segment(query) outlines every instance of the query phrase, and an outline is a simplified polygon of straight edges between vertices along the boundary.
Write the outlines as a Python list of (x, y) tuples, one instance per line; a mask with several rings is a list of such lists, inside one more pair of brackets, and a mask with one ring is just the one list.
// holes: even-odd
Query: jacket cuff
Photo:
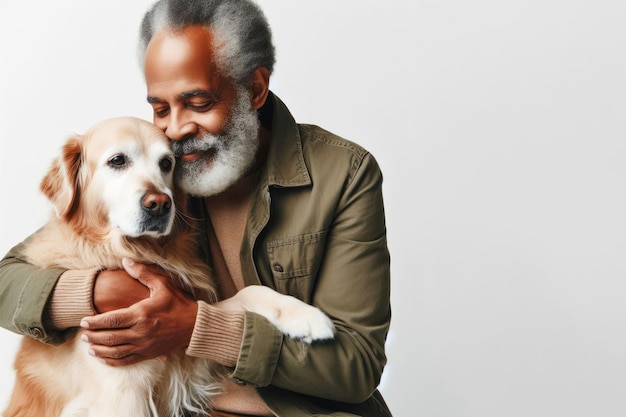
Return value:
[(191, 339), (188, 347), (186, 351), (187, 355), (197, 357), (207, 358), (228, 367), (233, 367), (236, 365), (240, 350), (243, 336), (244, 320), (244, 316), (243, 312), (226, 312), (202, 301), (198, 301), (198, 311)]
[(51, 297), (48, 309), (49, 319), (54, 328), (62, 330), (72, 327), (78, 327), (82, 318), (96, 314), (93, 304), (93, 289), (96, 276), (99, 270), (95, 268), (86, 270), (67, 270), (60, 277), (55, 287)]
[(258, 387), (263, 387), (270, 384), (275, 373), (283, 343), (284, 335), (262, 315), (253, 312), (245, 311), (245, 322), (241, 351), (237, 362), (237, 366), (231, 376), (233, 379), (250, 383)]

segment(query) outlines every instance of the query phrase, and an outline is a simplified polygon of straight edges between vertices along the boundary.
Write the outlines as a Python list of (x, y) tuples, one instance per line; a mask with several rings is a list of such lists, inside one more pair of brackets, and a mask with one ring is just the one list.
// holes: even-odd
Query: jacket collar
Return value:
[(273, 114), (271, 126), (272, 128), (267, 163), (267, 177), (269, 186), (274, 185), (284, 187), (305, 186), (311, 184), (310, 175), (304, 160), (301, 136), (297, 123), (283, 102), (274, 94), (270, 92), (267, 100), (272, 100)]

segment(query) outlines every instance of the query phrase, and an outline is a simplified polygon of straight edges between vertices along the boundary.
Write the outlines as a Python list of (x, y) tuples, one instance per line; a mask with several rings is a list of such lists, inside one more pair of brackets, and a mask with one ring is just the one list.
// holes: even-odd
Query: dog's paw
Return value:
[(317, 308), (307, 304), (295, 297), (279, 293), (265, 286), (254, 285), (245, 287), (234, 296), (216, 304), (221, 308), (227, 311), (237, 311), (242, 309), (260, 314), (266, 318), (285, 335), (309, 343), (313, 341), (334, 339), (335, 328), (330, 318)]
[(282, 333), (292, 338), (299, 339), (307, 343), (315, 341), (333, 339), (335, 332), (335, 328), (331, 320), (322, 311), (295, 298), (290, 298), (284, 304), (277, 308), (273, 317), (268, 318)]

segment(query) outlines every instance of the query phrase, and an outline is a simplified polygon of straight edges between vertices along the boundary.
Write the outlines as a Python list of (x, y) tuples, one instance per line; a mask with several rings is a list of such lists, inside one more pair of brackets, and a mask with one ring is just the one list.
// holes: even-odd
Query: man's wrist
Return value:
[(82, 318), (96, 313), (93, 303), (93, 289), (96, 276), (99, 270), (96, 268), (85, 270), (68, 270), (61, 275), (52, 293), (47, 309), (49, 320), (53, 327), (59, 330), (62, 330), (73, 327), (78, 327)]
[(198, 301), (198, 311), (192, 335), (186, 353), (191, 356), (202, 357), (211, 359), (225, 366), (233, 367), (236, 365), (240, 350), (243, 335), (244, 315), (243, 311), (239, 312), (226, 312), (216, 307), (202, 301)]

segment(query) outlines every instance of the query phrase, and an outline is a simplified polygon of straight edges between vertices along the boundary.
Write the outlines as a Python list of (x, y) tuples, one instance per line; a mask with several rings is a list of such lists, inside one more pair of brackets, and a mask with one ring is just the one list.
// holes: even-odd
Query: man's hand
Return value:
[(139, 281), (131, 276), (125, 270), (122, 269), (118, 270), (103, 270), (97, 275), (94, 286), (93, 295), (93, 303), (97, 313), (104, 313), (110, 311), (129, 307), (134, 304), (150, 296), (150, 290)]
[(110, 311), (94, 316), (84, 318), (81, 322), (81, 327), (87, 329), (82, 336), (83, 340), (90, 343), (90, 354), (99, 358), (105, 363), (112, 366), (123, 366), (149, 359), (166, 356), (171, 351), (188, 345), (192, 334), (197, 312), (197, 302), (189, 295), (172, 284), (166, 272), (155, 266), (144, 265), (124, 259), (124, 266), (129, 275), (135, 278), (149, 289), (150, 296), (126, 308)]

